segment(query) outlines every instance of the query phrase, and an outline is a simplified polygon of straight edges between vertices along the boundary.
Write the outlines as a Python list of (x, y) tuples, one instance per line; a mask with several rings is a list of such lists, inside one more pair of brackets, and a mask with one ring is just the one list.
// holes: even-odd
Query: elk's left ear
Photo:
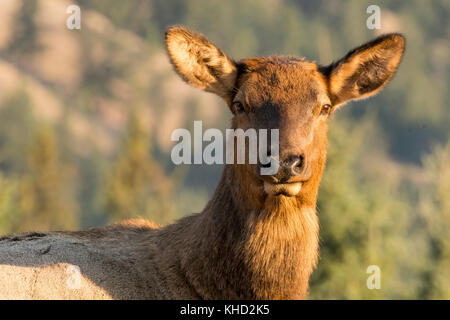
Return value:
[(166, 47), (171, 61), (179, 75), (189, 84), (194, 87), (217, 94), (227, 101), (231, 99), (231, 94), (234, 87), (237, 75), (237, 69), (233, 60), (231, 59), (217, 47), (202, 35), (194, 32), (182, 26), (175, 26), (169, 28), (166, 32)]
[(394, 33), (381, 36), (374, 40), (352, 50), (344, 57), (335, 63), (323, 69), (329, 80), (329, 88), (333, 105), (338, 105), (352, 99), (358, 99), (370, 96), (376, 93), (387, 84), (394, 74), (400, 62), (405, 49), (405, 39), (402, 35)]

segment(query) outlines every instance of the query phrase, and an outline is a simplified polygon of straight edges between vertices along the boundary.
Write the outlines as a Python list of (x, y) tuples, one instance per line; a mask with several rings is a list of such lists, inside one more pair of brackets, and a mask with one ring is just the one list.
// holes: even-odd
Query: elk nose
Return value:
[(289, 180), (289, 179), (298, 175), (301, 173), (304, 165), (304, 156), (302, 155), (293, 155), (288, 157), (283, 161), (280, 164), (281, 173), (280, 171), (279, 181), (281, 182), (285, 182)]

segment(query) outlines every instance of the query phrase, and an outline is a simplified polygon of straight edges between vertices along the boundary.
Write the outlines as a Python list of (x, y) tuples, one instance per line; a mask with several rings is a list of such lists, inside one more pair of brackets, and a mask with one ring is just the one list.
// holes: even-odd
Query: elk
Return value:
[[(279, 129), (279, 169), (275, 174), (262, 176), (257, 170), (262, 164), (226, 164), (218, 185), (211, 199), (201, 213), (185, 217), (173, 224), (160, 228), (148, 221), (140, 219), (127, 221), (104, 227), (72, 232), (27, 233), (0, 238), (0, 299), (35, 299), (303, 299), (307, 297), (309, 279), (318, 259), (319, 226), (316, 211), (316, 200), (326, 158), (327, 132), (327, 118), (340, 106), (349, 100), (364, 98), (377, 93), (393, 76), (401, 60), (405, 47), (405, 37), (396, 33), (384, 35), (352, 50), (341, 59), (327, 66), (288, 56), (261, 57), (233, 60), (202, 35), (181, 26), (172, 26), (166, 32), (166, 47), (170, 60), (179, 76), (192, 86), (217, 95), (224, 99), (233, 116), (231, 128)], [(73, 279), (78, 271), (78, 282)]]

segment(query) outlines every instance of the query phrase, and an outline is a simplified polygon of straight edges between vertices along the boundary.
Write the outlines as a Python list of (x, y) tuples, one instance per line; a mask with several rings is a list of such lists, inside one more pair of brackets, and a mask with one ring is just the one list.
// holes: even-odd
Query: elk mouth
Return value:
[(264, 190), (268, 195), (277, 196), (283, 195), (285, 196), (292, 197), (298, 195), (301, 190), (302, 184), (302, 182), (282, 183), (273, 183), (265, 181), (264, 182)]

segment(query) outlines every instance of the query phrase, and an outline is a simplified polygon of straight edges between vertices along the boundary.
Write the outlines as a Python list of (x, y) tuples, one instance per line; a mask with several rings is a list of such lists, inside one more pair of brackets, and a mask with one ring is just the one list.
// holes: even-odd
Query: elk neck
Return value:
[(314, 198), (276, 196), (270, 199), (262, 195), (262, 186), (258, 186), (256, 190), (248, 190), (248, 182), (242, 181), (236, 166), (226, 165), (219, 184), (213, 196), (201, 214), (190, 217), (180, 223), (185, 224), (184, 233), (190, 228), (188, 239), (183, 239), (184, 247), (188, 246), (188, 250), (180, 250), (182, 270), (190, 284), (201, 297), (208, 299), (302, 299), (307, 295), (309, 277), (316, 263), (318, 254), (318, 221), (315, 210), (318, 182), (308, 187), (313, 189), (304, 191)]

